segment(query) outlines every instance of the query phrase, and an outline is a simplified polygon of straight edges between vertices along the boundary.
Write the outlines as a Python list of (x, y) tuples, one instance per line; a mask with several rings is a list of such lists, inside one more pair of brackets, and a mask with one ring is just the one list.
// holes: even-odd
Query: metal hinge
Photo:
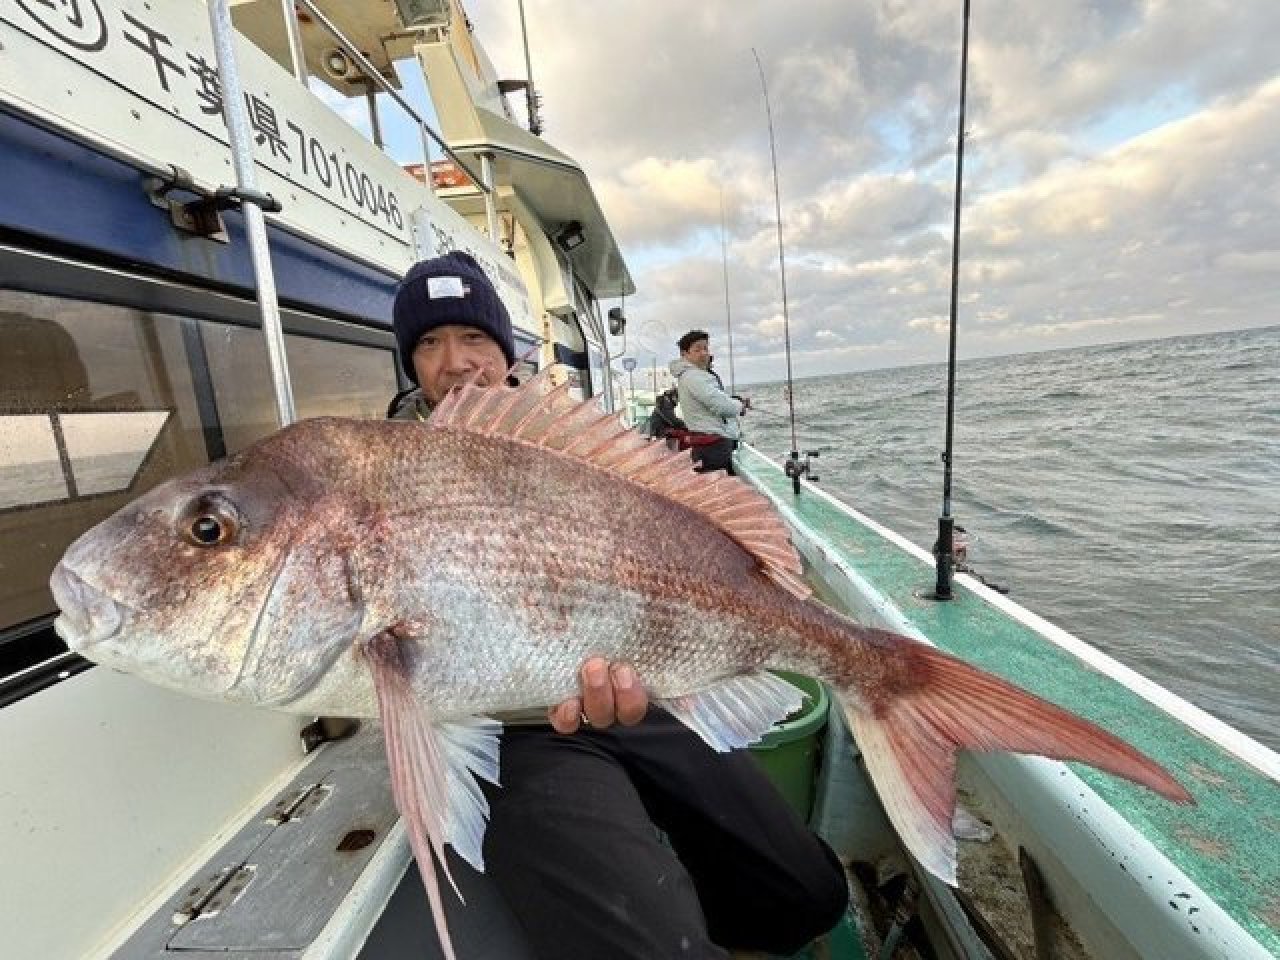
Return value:
[(333, 788), (331, 784), (313, 784), (291, 792), (279, 800), (264, 821), (276, 825), (301, 819), (314, 812), (332, 792)]
[(228, 907), (243, 894), (250, 884), (257, 869), (256, 865), (246, 864), (235, 867), (227, 867), (191, 888), (172, 918), (173, 924), (181, 926), (199, 917), (211, 917)]
[[(222, 243), (229, 243), (229, 237), (220, 212), (230, 209), (238, 209), (245, 203), (252, 203), (268, 213), (280, 212), (283, 206), (270, 194), (244, 188), (228, 186), (219, 187), (211, 194), (199, 187), (187, 171), (176, 165), (170, 165), (170, 176), (155, 176), (145, 179), (143, 186), (152, 204), (167, 211), (174, 226), (186, 232)], [(194, 200), (176, 200), (168, 195), (174, 191), (196, 195)]]

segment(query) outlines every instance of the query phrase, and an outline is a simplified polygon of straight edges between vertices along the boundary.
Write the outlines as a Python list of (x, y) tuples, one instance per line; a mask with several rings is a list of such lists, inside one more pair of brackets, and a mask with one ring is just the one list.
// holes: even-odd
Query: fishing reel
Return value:
[(811, 482), (817, 483), (820, 479), (812, 470), (811, 458), (820, 456), (820, 451), (806, 451), (802, 460), (798, 451), (791, 451), (790, 458), (784, 463), (784, 474), (792, 480), (793, 491), (797, 496), (801, 491), (801, 478), (806, 478)]

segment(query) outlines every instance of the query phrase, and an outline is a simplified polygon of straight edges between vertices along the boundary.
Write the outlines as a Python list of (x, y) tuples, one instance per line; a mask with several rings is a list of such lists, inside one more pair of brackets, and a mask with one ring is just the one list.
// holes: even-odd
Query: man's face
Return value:
[(683, 358), (694, 365), (705, 370), (710, 366), (711, 356), (709, 348), (709, 340), (704, 339), (693, 342), (687, 350), (682, 353)]
[(482, 386), (501, 385), (504, 381), (508, 366), (502, 349), (487, 333), (473, 327), (449, 323), (430, 330), (420, 338), (412, 355), (413, 365), (424, 396), (431, 405), (437, 405), (453, 387), (466, 382), (479, 370), (477, 385)]

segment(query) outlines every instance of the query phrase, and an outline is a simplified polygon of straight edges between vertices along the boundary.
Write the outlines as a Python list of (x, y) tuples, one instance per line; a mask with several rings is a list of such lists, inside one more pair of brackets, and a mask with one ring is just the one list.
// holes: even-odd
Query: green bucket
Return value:
[(777, 670), (779, 675), (806, 693), (808, 697), (801, 709), (777, 725), (750, 749), (778, 790), (803, 820), (808, 821), (813, 806), (822, 734), (826, 726), (829, 704), (828, 692), (819, 681), (807, 676)]

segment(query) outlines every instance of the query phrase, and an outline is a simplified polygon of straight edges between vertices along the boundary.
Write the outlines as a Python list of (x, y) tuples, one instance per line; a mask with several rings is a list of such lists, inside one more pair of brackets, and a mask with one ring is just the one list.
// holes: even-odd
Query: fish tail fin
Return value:
[(1193, 802), (1189, 793), (1166, 770), (1133, 747), (1094, 724), (938, 650), (896, 634), (859, 628), (860, 640), (892, 649), (898, 680), (890, 694), (869, 699), (856, 683), (837, 689), (869, 771), (890, 818), (906, 846), (925, 868), (954, 886), (956, 853), (952, 824), (955, 802), (955, 756), (959, 749), (1037, 754), (1060, 760), (1081, 761), (1144, 786), (1177, 803)]

